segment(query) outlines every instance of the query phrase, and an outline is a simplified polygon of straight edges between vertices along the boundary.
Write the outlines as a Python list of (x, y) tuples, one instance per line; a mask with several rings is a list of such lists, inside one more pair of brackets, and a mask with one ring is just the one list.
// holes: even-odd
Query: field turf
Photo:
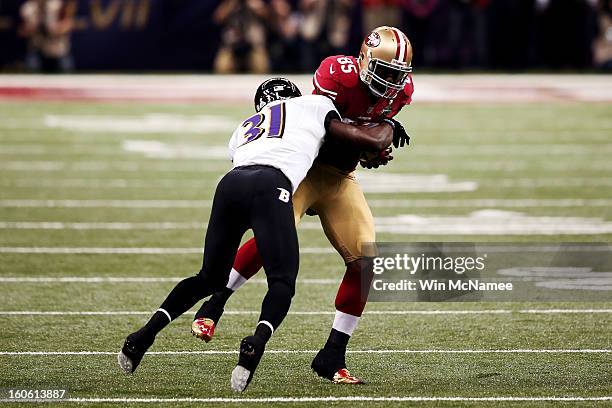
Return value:
[[(525, 405), (612, 405), (612, 302), (588, 303), (370, 303), (350, 345), (349, 368), (369, 383), (362, 387), (336, 386), (316, 377), (310, 369), (312, 357), (325, 341), (333, 319), (333, 300), (344, 269), (340, 257), (331, 251), (316, 218), (308, 217), (300, 230), (301, 262), (298, 287), (290, 315), (271, 341), (253, 382), (243, 396), (232, 393), (228, 384), (239, 340), (253, 329), (265, 287), (262, 274), (231, 299), (212, 343), (197, 342), (189, 333), (191, 313), (173, 323), (158, 339), (148, 355), (134, 376), (124, 376), (118, 369), (115, 356), (126, 335), (141, 325), (179, 279), (197, 272), (202, 259), (199, 253), (216, 181), (231, 165), (222, 155), (232, 127), (251, 112), (251, 106), (12, 101), (0, 103), (0, 388), (67, 388), (73, 403), (109, 406), (135, 405), (234, 406), (244, 399), (251, 403), (278, 405), (292, 401), (292, 406), (382, 406), (411, 404), (420, 406)], [(395, 153), (395, 159), (388, 167), (362, 173), (378, 191), (366, 194), (379, 224), (400, 226), (395, 231), (379, 229), (378, 241), (610, 242), (612, 238), (612, 108), (609, 104), (567, 102), (555, 104), (422, 104), (407, 109), (399, 116), (413, 137), (410, 148)], [(422, 222), (464, 226), (449, 233), (403, 228), (400, 215), (418, 216)], [(416, 191), (397, 192), (397, 188), (386, 184), (390, 176), (415, 175)], [(576, 229), (572, 234), (545, 230), (550, 223)], [(440, 187), (428, 188), (436, 175), (444, 180)], [(112, 253), (127, 248), (145, 253)], [(487, 223), (487, 234), (476, 228)], [(466, 183), (467, 187), (452, 187), (453, 183)], [(506, 233), (519, 223), (515, 233)]]

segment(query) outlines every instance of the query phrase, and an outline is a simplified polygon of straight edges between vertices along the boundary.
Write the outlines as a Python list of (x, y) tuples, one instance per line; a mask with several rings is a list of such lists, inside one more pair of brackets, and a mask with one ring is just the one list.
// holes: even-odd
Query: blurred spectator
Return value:
[(489, 67), (495, 69), (509, 69), (514, 70), (527, 68), (534, 65), (536, 54), (536, 43), (535, 39), (536, 29), (536, 23), (534, 9), (534, 0), (492, 0), (489, 6), (487, 15), (488, 19), (487, 44)]
[(363, 14), (363, 33), (368, 33), (378, 26), (390, 26), (399, 27), (401, 23), (402, 9), (400, 4), (403, 0), (362, 0)]
[(413, 66), (417, 67), (430, 66), (435, 62), (435, 45), (433, 39), (432, 31), (434, 24), (432, 24), (432, 15), (438, 4), (439, 0), (404, 0), (404, 23), (403, 25), (404, 31), (411, 41), (413, 48)]
[[(312, 72), (324, 57), (336, 54), (355, 55), (364, 36), (375, 26), (392, 25), (404, 30), (413, 43), (415, 69), (497, 69), (501, 70), (562, 69), (579, 70), (612, 65), (612, 21), (610, 0), (208, 0), (163, 1), (159, 0), (0, 0), (0, 66), (22, 68), (14, 62), (26, 60), (30, 70), (63, 71), (71, 68), (71, 36), (76, 8), (78, 3), (78, 36), (74, 37), (74, 56), (80, 67), (95, 70), (115, 69), (208, 70), (224, 73), (237, 72)], [(142, 4), (150, 18), (142, 20), (137, 33), (125, 28), (134, 20), (134, 4)], [(102, 17), (105, 22), (104, 27), (90, 23)], [(99, 44), (113, 44), (100, 52)]]
[(19, 28), (19, 34), (27, 39), (28, 47), (26, 58), (26, 66), (31, 71), (41, 71), (49, 73), (70, 71), (73, 67), (72, 59), (70, 51), (71, 47), (70, 35), (73, 28), (73, 17), (76, 10), (73, 2), (68, 6), (61, 0), (27, 0), (22, 5), (20, 11), (22, 22)]
[(288, 0), (270, 0), (269, 37), (269, 48), (272, 70), (279, 72), (294, 72), (300, 70), (300, 57), (301, 51), (299, 41), (299, 35), (300, 15), (293, 8), (291, 4)]
[(404, 10), (404, 28), (412, 43), (415, 51), (413, 60), (416, 67), (435, 66), (446, 68), (469, 68), (482, 67), (486, 64), (487, 46), (486, 40), (487, 36), (486, 9), (490, 0), (403, 0)]
[(351, 10), (353, 6), (353, 1), (349, 0), (332, 0), (328, 2), (327, 25), (327, 33), (328, 43), (333, 54), (342, 53), (348, 45), (351, 26)]
[(323, 57), (346, 52), (349, 41), (351, 26), (351, 12), (354, 5), (352, 0), (300, 0), (300, 10), (302, 14), (302, 23), (300, 29), (302, 40), (302, 70), (311, 71), (317, 67)]
[(563, 69), (580, 69), (591, 67), (593, 62), (592, 45), (597, 33), (596, 13), (595, 8), (597, 0), (536, 0), (536, 7), (539, 12), (538, 23), (539, 47), (538, 54), (543, 65), (548, 68)]
[(480, 66), (484, 63), (486, 51), (486, 19), (484, 11), (489, 2), (481, 0), (441, 0), (441, 3), (446, 3), (447, 11), (446, 25), (447, 37), (444, 45), (440, 44), (439, 48), (445, 52), (437, 62), (440, 66), (444, 66), (450, 68), (471, 68)]
[(612, 0), (602, 0), (599, 5), (598, 19), (599, 27), (599, 35), (594, 44), (594, 62), (596, 67), (609, 71), (612, 71)]
[(266, 47), (265, 22), (268, 17), (268, 8), (262, 0), (223, 0), (216, 9), (213, 16), (213, 20), (221, 29), (221, 44), (214, 62), (214, 70), (218, 73), (248, 72), (259, 73), (266, 73), (270, 67)]

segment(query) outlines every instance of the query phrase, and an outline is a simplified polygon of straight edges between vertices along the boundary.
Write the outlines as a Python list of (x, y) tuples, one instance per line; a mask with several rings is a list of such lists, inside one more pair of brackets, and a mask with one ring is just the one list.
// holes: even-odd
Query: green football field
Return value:
[[(289, 316), (272, 339), (250, 388), (242, 395), (233, 394), (228, 383), (240, 339), (252, 331), (266, 287), (261, 274), (231, 299), (212, 343), (197, 342), (189, 333), (191, 312), (165, 329), (133, 377), (122, 375), (115, 357), (126, 335), (140, 326), (178, 280), (199, 271), (201, 247), (216, 181), (231, 167), (224, 148), (234, 126), (251, 112), (251, 105), (60, 102), (0, 102), (0, 389), (40, 389), (68, 389), (71, 401), (106, 406), (141, 405), (234, 406), (241, 402), (277, 405), (293, 402), (292, 406), (365, 406), (580, 405), (612, 405), (612, 302), (568, 303), (370, 303), (351, 341), (347, 361), (350, 371), (369, 382), (363, 386), (337, 386), (318, 378), (310, 369), (310, 361), (325, 341), (333, 320), (335, 292), (344, 270), (341, 258), (330, 249), (316, 217), (307, 217), (299, 231), (302, 251), (297, 291)], [(399, 114), (412, 136), (411, 146), (395, 153), (395, 160), (385, 168), (359, 172), (378, 225), (378, 241), (567, 242), (611, 242), (612, 233), (612, 106), (608, 104), (570, 102), (554, 104), (418, 104)]]

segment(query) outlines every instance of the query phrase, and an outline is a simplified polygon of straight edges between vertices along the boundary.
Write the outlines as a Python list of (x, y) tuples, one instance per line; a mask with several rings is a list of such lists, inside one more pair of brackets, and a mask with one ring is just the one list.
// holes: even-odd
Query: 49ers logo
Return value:
[(373, 32), (367, 37), (366, 41), (366, 45), (369, 47), (376, 47), (381, 44), (381, 39), (380, 35), (376, 32)]

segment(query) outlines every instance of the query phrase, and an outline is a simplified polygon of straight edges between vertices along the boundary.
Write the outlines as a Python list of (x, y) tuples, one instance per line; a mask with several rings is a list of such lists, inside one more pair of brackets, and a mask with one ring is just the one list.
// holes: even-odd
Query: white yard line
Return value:
[[(612, 199), (603, 198), (595, 199), (587, 199), (562, 198), (558, 199), (372, 199), (368, 200), (369, 206), (379, 208), (463, 208), (484, 207), (523, 208), (527, 207), (536, 208), (542, 207), (561, 208), (592, 207), (612, 207)], [(211, 206), (210, 200), (100, 200), (54, 199), (47, 200), (33, 199), (0, 199), (0, 207), (17, 208), (21, 207), (40, 208), (202, 208)]]
[[(1, 180), (0, 185), (7, 187), (55, 189), (57, 188), (86, 189), (98, 188), (111, 189), (146, 188), (154, 189), (161, 188), (175, 189), (180, 188), (200, 188), (204, 185), (213, 184), (217, 181), (205, 180), (199, 178), (167, 179), (127, 179), (107, 178), (103, 179), (63, 178), (44, 179), (36, 178), (21, 178)], [(477, 185), (495, 189), (532, 188), (563, 188), (586, 187), (612, 187), (612, 179), (603, 177), (583, 178), (577, 177), (569, 178), (534, 178), (498, 179), (491, 181), (479, 181)], [(403, 189), (409, 192), (418, 192), (434, 190), (435, 193), (440, 191), (436, 187), (426, 190), (424, 185), (405, 184)], [(413, 177), (427, 177), (427, 175), (409, 174)], [(474, 189), (466, 189), (463, 191), (471, 191)], [(392, 192), (386, 190), (382, 192)]]
[[(432, 316), (439, 315), (482, 315), (527, 314), (608, 314), (612, 313), (612, 309), (522, 309), (518, 310), (500, 309), (488, 309), (486, 310), (383, 310), (365, 311), (364, 315), (381, 315), (385, 316), (420, 315)], [(142, 315), (147, 316), (152, 314), (152, 311), (0, 311), (0, 316), (109, 316)], [(328, 311), (288, 311), (289, 315), (326, 316), (336, 314), (332, 309)], [(226, 315), (255, 315), (260, 313), (260, 311), (254, 310), (228, 310), (223, 313)]]
[(0, 185), (7, 187), (53, 189), (61, 188), (82, 189), (93, 189), (97, 188), (110, 189), (130, 189), (134, 188), (153, 189), (165, 188), (172, 189), (199, 189), (204, 186), (217, 185), (217, 178), (201, 178), (169, 179), (117, 179), (109, 178), (105, 179), (69, 178), (48, 178), (44, 179), (36, 178), (25, 178), (7, 179), (0, 181)]
[(146, 173), (155, 172), (169, 172), (192, 173), (199, 174), (205, 172), (217, 172), (222, 173), (231, 169), (231, 163), (223, 161), (209, 162), (203, 163), (202, 160), (193, 164), (186, 163), (189, 159), (182, 159), (178, 162), (164, 161), (147, 162), (145, 157), (140, 161), (102, 161), (98, 160), (82, 161), (55, 161), (49, 160), (27, 161), (20, 160), (0, 162), (0, 170), (23, 173), (28, 172), (58, 172), (67, 171), (80, 173), (83, 172), (104, 172), (108, 171), (127, 172), (142, 172)]
[(612, 186), (612, 179), (608, 177), (594, 177), (590, 178), (572, 177), (566, 178), (520, 178), (498, 179), (480, 182), (479, 184), (489, 187), (500, 188), (549, 188), (553, 187), (557, 188), (590, 187), (608, 187)]
[[(104, 277), (100, 276), (86, 277), (73, 276), (53, 277), (30, 277), (26, 276), (22, 277), (12, 277), (0, 276), (0, 283), (94, 283), (136, 283), (140, 284), (147, 283), (166, 283), (164, 282), (177, 283), (185, 277), (139, 277), (135, 276), (125, 277)], [(306, 278), (297, 280), (298, 283), (320, 285), (339, 284), (341, 279), (310, 279)], [(264, 279), (259, 279), (255, 278), (248, 281), (259, 284), (265, 284), (268, 282)]]
[[(121, 172), (138, 172), (189, 173), (198, 174), (209, 171), (224, 172), (231, 168), (229, 161), (216, 160), (209, 165), (201, 163), (202, 159), (196, 158), (158, 159), (154, 162), (147, 162), (144, 156), (142, 160), (128, 161), (61, 161), (41, 160), (35, 161), (17, 160), (0, 162), (0, 170), (8, 172), (30, 173), (35, 172), (106, 172), (110, 171)], [(441, 158), (434, 163), (439, 171), (459, 170), (472, 171), (520, 171), (555, 172), (582, 171), (599, 172), (612, 170), (612, 163), (605, 160), (592, 160), (588, 161), (578, 160), (539, 161), (534, 159), (488, 160), (445, 160)], [(432, 160), (412, 161), (409, 166), (411, 171), (426, 172), (432, 171)]]
[(211, 207), (212, 201), (208, 200), (109, 200), (72, 200), (68, 199), (56, 200), (20, 199), (2, 199), (0, 202), (0, 207), (4, 207), (17, 208), (21, 207), (38, 208), (140, 208), (196, 208)]
[[(8, 247), (0, 247), (0, 254), (4, 253), (17, 254), (143, 254), (162, 255), (185, 254), (202, 254), (203, 248), (175, 247), (176, 248), (165, 247), (14, 247), (10, 246)], [(557, 252), (561, 250), (566, 251), (599, 252), (610, 252), (610, 247), (605, 244), (596, 246), (587, 244), (583, 245), (576, 244), (572, 246), (562, 244), (539, 247), (515, 246), (496, 246), (494, 242), (489, 244), (483, 243), (478, 243), (475, 246), (467, 247), (472, 249), (477, 248), (477, 249), (493, 253), (504, 252), (515, 252), (519, 251), (541, 253)], [(299, 249), (301, 254), (335, 254), (337, 253), (332, 247), (304, 247)], [(47, 277), (38, 277), (34, 279), (50, 279)], [(70, 277), (62, 277), (63, 280)], [(0, 281), (4, 278), (0, 277)]]
[(41, 254), (153, 254), (157, 255), (168, 254), (202, 254), (202, 248), (157, 248), (153, 247), (143, 248), (95, 248), (81, 247), (77, 248), (71, 247), (0, 247), (0, 253)]
[(192, 403), (196, 402), (205, 403), (282, 403), (333, 402), (358, 402), (362, 401), (373, 402), (490, 402), (581, 402), (612, 401), (612, 396), (592, 397), (475, 397), (421, 397), (417, 396), (409, 397), (383, 397), (351, 396), (349, 397), (272, 397), (250, 398), (70, 398), (62, 401), (85, 403), (177, 403)]
[[(171, 248), (149, 247), (0, 247), (0, 253), (25, 254), (142, 254), (163, 255), (186, 254), (202, 254), (203, 248)], [(307, 248), (300, 248), (300, 254), (336, 254), (333, 248)]]
[(534, 208), (543, 207), (568, 208), (577, 207), (608, 207), (612, 206), (612, 199), (416, 199), (412, 200), (408, 199), (369, 199), (368, 204), (372, 207), (395, 208), (445, 208), (468, 207), (492, 207), (521, 208), (530, 207)]
[(495, 209), (484, 209), (473, 211), (466, 215), (425, 215), (403, 214), (392, 216), (375, 218), (376, 231), (380, 233), (387, 233), (409, 235), (518, 235), (590, 235), (612, 233), (612, 222), (608, 222), (601, 218), (590, 217), (538, 216), (530, 215), (520, 212)]
[[(399, 349), (369, 349), (365, 350), (346, 350), (350, 354), (607, 354), (612, 353), (612, 349), (494, 349), (490, 350), (482, 349), (469, 349), (449, 350), (427, 349), (421, 350)], [(116, 355), (117, 351), (0, 351), (0, 355), (15, 356), (43, 356), (76, 355), (92, 356), (101, 355)], [(238, 354), (237, 350), (190, 350), (188, 351), (159, 351), (148, 352), (147, 355), (231, 355)], [(266, 350), (266, 354), (316, 354), (319, 350)]]
[[(424, 215), (405, 214), (375, 218), (376, 232), (406, 235), (567, 235), (590, 235), (612, 233), (612, 222), (608, 222), (601, 218), (544, 216), (531, 216), (523, 213), (489, 209), (474, 211), (466, 215)], [(207, 224), (202, 222), (70, 222), (48, 221), (33, 222), (25, 221), (0, 221), (0, 229), (55, 230), (122, 230), (126, 231), (139, 230), (163, 231), (168, 230), (198, 230), (206, 228)], [(320, 230), (321, 225), (315, 220), (302, 222), (299, 229)]]
[(67, 222), (46, 221), (42, 222), (0, 222), (0, 229), (20, 229), (43, 230), (189, 230), (206, 228), (207, 223), (199, 222)]
[[(434, 145), (426, 146), (419, 146), (418, 156), (440, 156), (444, 157), (466, 155), (471, 157), (476, 155), (489, 156), (517, 156), (521, 158), (527, 156), (560, 155), (583, 155), (612, 153), (612, 144), (606, 143), (592, 145), (576, 144), (566, 144), (554, 145), (539, 143), (521, 143), (520, 145), (504, 144), (495, 144), (468, 146), (446, 144), (442, 147)], [(207, 158), (211, 156), (211, 150), (204, 151), (202, 143), (171, 142), (155, 140), (142, 141), (151, 143), (150, 145), (142, 144), (134, 146), (131, 140), (126, 140), (127, 146), (122, 147), (95, 146), (84, 144), (70, 144), (67, 148), (31, 143), (6, 143), (0, 152), (0, 156), (39, 156), (43, 155), (54, 156), (77, 156), (81, 155), (96, 156), (112, 156), (116, 157), (125, 151), (132, 152), (156, 153), (163, 149), (170, 150), (180, 148), (187, 150), (194, 147), (187, 157), (200, 157)], [(81, 122), (76, 126), (85, 125), (86, 129), (76, 129), (70, 124), (65, 127), (76, 132), (89, 131), (102, 134), (106, 138), (110, 132), (95, 122), (100, 122), (107, 126), (117, 126), (114, 122), (125, 120), (125, 116), (57, 116), (49, 115), (44, 118), (47, 123), (56, 121), (62, 127), (59, 122), (68, 119), (72, 122)], [(194, 133), (201, 135), (211, 129), (211, 117), (194, 116), (194, 117), (169, 116), (161, 119), (165, 122), (177, 120), (182, 121), (187, 125), (196, 121), (201, 122), (192, 127)], [(165, 123), (150, 130), (143, 130), (141, 126), (126, 131), (159, 134), (167, 131), (176, 132), (176, 130), (164, 128)], [(215, 154), (215, 157), (227, 159), (227, 145), (214, 145), (215, 150), (223, 152), (223, 156)], [(227, 118), (215, 119), (221, 123), (228, 124), (230, 133), (236, 124)], [(47, 130), (49, 126), (42, 125), (38, 127), (29, 127), (33, 130)], [(10, 126), (6, 122), (0, 128), (5, 129)], [(129, 120), (141, 119), (137, 117), (130, 117)], [(122, 129), (119, 133), (124, 134), (126, 130)], [(17, 126), (24, 122), (16, 122)]]

